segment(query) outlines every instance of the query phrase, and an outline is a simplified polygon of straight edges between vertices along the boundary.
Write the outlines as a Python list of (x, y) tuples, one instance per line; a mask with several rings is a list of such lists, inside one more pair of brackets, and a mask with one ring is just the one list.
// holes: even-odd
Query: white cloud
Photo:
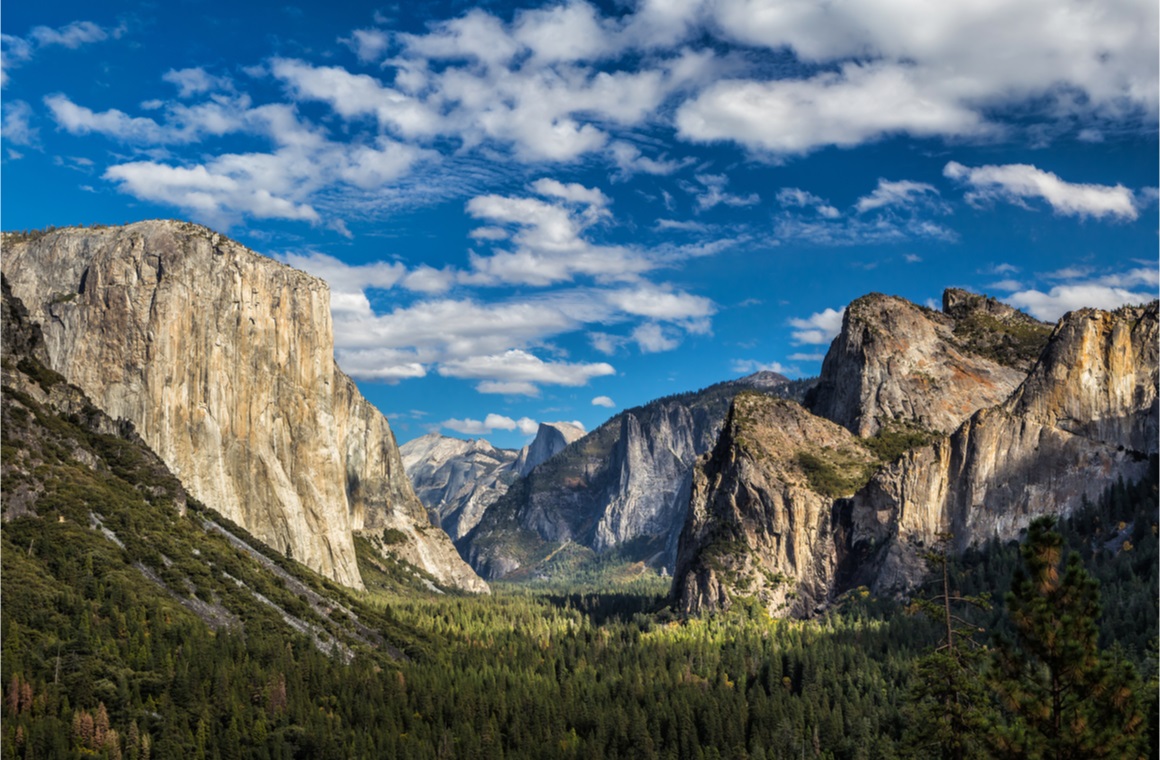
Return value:
[(681, 341), (676, 333), (654, 322), (647, 322), (636, 327), (632, 333), (632, 338), (637, 344), (642, 353), (658, 353), (672, 350), (678, 347)]
[(30, 32), (29, 37), (41, 47), (53, 45), (59, 45), (71, 49), (75, 49), (85, 44), (107, 40), (111, 33), (115, 36), (120, 36), (121, 30), (107, 30), (92, 22), (86, 21), (77, 21), (60, 28), (53, 28), (45, 26), (37, 26)]
[(0, 104), (2, 111), (2, 125), (0, 125), (0, 134), (4, 141), (11, 145), (32, 146), (38, 141), (38, 130), (31, 126), (32, 110), (28, 103), (18, 100), (8, 100)]
[(603, 354), (610, 356), (618, 352), (621, 347), (628, 343), (629, 339), (624, 337), (597, 331), (588, 333), (588, 339), (593, 349)]
[[(984, 114), (997, 115), (1006, 106), (1031, 102), (1051, 115), (1074, 113), (1087, 117), (1112, 117), (1135, 110), (1155, 115), (1158, 97), (1155, 35), (1159, 14), (1155, 3), (1115, 0), (1096, 5), (1080, 0), (1030, 0), (982, 3), (917, 3), (888, 0), (840, 0), (830, 3), (798, 3), (773, 0), (717, 0), (711, 11), (725, 36), (747, 44), (792, 51), (802, 62), (839, 65), (840, 72), (786, 85), (757, 82), (724, 84), (683, 114), (682, 130), (699, 139), (733, 139), (756, 148), (794, 154), (825, 144), (852, 144), (893, 132), (949, 136), (977, 133), (986, 126)], [(847, 60), (869, 61), (869, 65), (840, 64)], [(840, 103), (849, 103), (849, 111), (833, 110)], [(820, 130), (812, 138), (808, 127)], [(835, 118), (827, 125), (826, 112)]]
[(1013, 293), (1005, 299), (1009, 304), (1026, 310), (1038, 319), (1049, 321), (1055, 321), (1068, 311), (1089, 307), (1110, 310), (1126, 304), (1139, 304), (1149, 302), (1157, 297), (1155, 289), (1148, 292), (1131, 291), (1125, 288), (1093, 282), (1055, 286), (1046, 293), (1033, 289)]
[(644, 156), (640, 149), (628, 142), (619, 139), (608, 146), (609, 153), (619, 170), (618, 177), (624, 179), (638, 173), (654, 175), (670, 175), (682, 168), (695, 162), (691, 157), (679, 160), (665, 158), (663, 154), (660, 158), (655, 159)]
[(276, 196), (264, 187), (253, 172), (228, 170), (225, 166), (218, 171), (200, 165), (190, 168), (170, 166), (151, 162), (133, 162), (110, 167), (103, 175), (105, 179), (119, 183), (122, 190), (137, 197), (178, 207), (202, 219), (227, 223), (240, 211), (259, 219), (277, 218), (319, 222), (319, 214), (312, 206)]
[(787, 358), (791, 361), (798, 361), (819, 362), (826, 358), (824, 353), (799, 353), (791, 353)]
[(692, 321), (711, 316), (716, 313), (716, 307), (710, 299), (683, 292), (676, 292), (653, 287), (607, 291), (605, 297), (607, 302), (624, 313), (656, 320), (675, 321)]
[(381, 126), (389, 127), (404, 137), (431, 136), (440, 130), (439, 117), (424, 103), (395, 89), (383, 86), (378, 80), (366, 74), (353, 74), (338, 66), (320, 67), (299, 60), (276, 58), (271, 61), (270, 70), (274, 77), (285, 83), (291, 96), (303, 100), (315, 100), (327, 103), (341, 116), (349, 120), (373, 115)]
[(534, 434), (538, 428), (538, 423), (527, 417), (516, 420), (506, 416), (490, 412), (483, 421), (468, 418), (464, 419), (449, 419), (442, 422), (440, 426), (466, 435), (483, 435), (488, 434), (495, 430), (517, 430), (526, 435)]
[(178, 89), (179, 97), (186, 98), (214, 91), (229, 91), (233, 89), (232, 81), (227, 77), (218, 77), (210, 74), (202, 67), (194, 67), (178, 70), (170, 70), (162, 76), (163, 80), (175, 85)]
[(856, 202), (855, 207), (858, 213), (864, 213), (868, 211), (894, 205), (911, 206), (923, 199), (929, 200), (933, 196), (938, 196), (939, 192), (935, 187), (929, 184), (906, 180), (898, 181), (890, 181), (880, 178), (877, 187), (870, 195), (864, 196)]
[(472, 217), (489, 223), (486, 234), (475, 236), (482, 241), (498, 241), (504, 225), (515, 228), (509, 235), (512, 247), (487, 255), (475, 254), (471, 256), (471, 272), (461, 276), (464, 283), (483, 285), (520, 284), (542, 286), (569, 281), (579, 275), (592, 277), (601, 281), (632, 280), (657, 266), (644, 252), (623, 246), (598, 245), (585, 238), (586, 231), (611, 216), (606, 207), (609, 201), (602, 191), (573, 183), (567, 185), (551, 179), (541, 179), (532, 185), (535, 191), (553, 200), (492, 195), (477, 196), (468, 202), (467, 211)]
[(680, 106), (675, 117), (680, 137), (696, 142), (735, 141), (759, 153), (782, 155), (806, 154), (827, 145), (849, 147), (897, 134), (924, 137), (940, 136), (953, 137), (979, 136), (993, 130), (979, 114), (917, 81), (911, 66), (876, 63), (863, 65), (843, 64), (838, 72), (824, 72), (807, 79), (757, 80), (726, 80), (708, 87)]
[(351, 38), (341, 38), (339, 41), (349, 46), (356, 54), (361, 63), (369, 63), (381, 58), (389, 48), (390, 39), (387, 33), (378, 29), (357, 29), (352, 32)]
[(904, 260), (908, 263), (920, 263), (923, 261), (922, 257), (916, 254), (910, 253), (904, 254)]
[(1118, 184), (1114, 186), (1066, 182), (1053, 173), (1044, 171), (1028, 164), (990, 165), (972, 168), (952, 161), (945, 166), (943, 175), (962, 182), (973, 189), (965, 195), (970, 202), (1001, 200), (1025, 207), (1024, 199), (1043, 199), (1060, 215), (1101, 218), (1106, 216), (1119, 219), (1134, 220), (1139, 216), (1132, 190)]
[(830, 343), (841, 331), (845, 307), (837, 310), (830, 308), (813, 314), (807, 318), (794, 318), (789, 320), (789, 324), (793, 328), (792, 335), (793, 342), (797, 344), (826, 345)]
[(592, 399), (591, 404), (594, 406), (609, 408), (615, 408), (616, 406), (615, 402), (608, 396), (598, 396)]
[(786, 212), (776, 217), (774, 223), (774, 236), (780, 240), (797, 240), (817, 245), (837, 246), (872, 245), (901, 242), (914, 239), (923, 239), (955, 241), (959, 236), (952, 230), (937, 223), (917, 216), (903, 217), (875, 215), (869, 218), (859, 217), (850, 217), (835, 219), (812, 217), (808, 218)]
[(1006, 279), (994, 282), (993, 282), (986, 286), (989, 291), (1017, 291), (1022, 290), (1024, 286), (1020, 281), (1012, 279)]
[(484, 381), (476, 388), (482, 392), (513, 393), (528, 395), (539, 395), (535, 385), (544, 384), (578, 386), (586, 384), (591, 378), (615, 373), (615, 369), (607, 363), (587, 363), (547, 362), (524, 350), (512, 349), (496, 355), (477, 356), (443, 362), (437, 371), (444, 376)]
[(700, 187), (691, 183), (682, 183), (682, 188), (695, 196), (698, 211), (704, 211), (722, 204), (735, 207), (742, 207), (757, 204), (761, 199), (755, 192), (745, 196), (739, 196), (725, 192), (725, 187), (728, 183), (728, 177), (724, 175), (699, 174), (695, 176)]
[(110, 38), (119, 38), (125, 31), (124, 27), (104, 28), (93, 22), (87, 21), (75, 21), (58, 28), (43, 26), (34, 27), (25, 38), (7, 34), (0, 35), (0, 86), (7, 86), (9, 69), (31, 59), (38, 50), (46, 47), (59, 46), (75, 50), (83, 45), (104, 41)]
[(826, 200), (800, 188), (786, 187), (777, 192), (776, 199), (783, 207), (798, 208), (814, 208), (824, 218), (835, 219), (841, 216), (840, 212)]

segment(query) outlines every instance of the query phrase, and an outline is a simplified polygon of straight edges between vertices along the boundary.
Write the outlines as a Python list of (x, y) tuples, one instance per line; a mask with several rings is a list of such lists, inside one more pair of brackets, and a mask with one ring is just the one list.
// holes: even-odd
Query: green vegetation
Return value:
[(867, 483), (876, 468), (875, 464), (862, 461), (847, 452), (826, 448), (815, 451), (799, 451), (796, 457), (797, 463), (806, 476), (811, 489), (818, 493), (831, 498), (850, 496)]
[(858, 440), (866, 448), (882, 463), (889, 463), (895, 461), (908, 451), (927, 445), (932, 442), (938, 437), (937, 433), (915, 426), (897, 423), (884, 427), (873, 437)]
[(1024, 315), (1022, 319), (1015, 317), (1005, 320), (1001, 320), (981, 310), (975, 310), (955, 323), (954, 334), (961, 348), (1003, 365), (1026, 370), (1035, 362), (1046, 345), (1053, 329), (1052, 325), (1044, 324)]
[[(593, 557), (568, 545), (549, 558), (588, 578), (580, 587), (549, 581), (496, 585), (490, 598), (435, 592), (416, 569), (381, 557), (375, 546), (390, 534), (355, 541), (366, 593), (349, 592), (313, 574), (190, 499), (154, 455), (133, 440), (96, 432), (112, 423), (91, 409), (66, 418), (6, 386), (3, 395), (4, 508), (14, 509), (16, 488), (40, 493), (0, 527), (2, 725), (0, 759), (27, 758), (501, 758), (892, 758), (907, 748), (906, 724), (916, 680), (938, 678), (940, 671), (915, 667), (922, 653), (937, 645), (943, 627), (856, 590), (836, 610), (808, 623), (770, 620), (757, 604), (738, 603), (732, 612), (705, 619), (679, 620), (665, 607), (665, 581), (626, 556)], [(1092, 585), (1070, 564), (1059, 588), (1077, 589), (1078, 606), (1037, 602), (1027, 583), (1017, 582), (1007, 607), (977, 614), (975, 624), (1006, 634), (1033, 656), (1043, 631), (1075, 629), (1081, 660), (1099, 663), (1099, 678), (1083, 676), (1082, 684), (1116, 684), (1116, 674), (1153, 656), (1156, 633), (1156, 469), (1142, 484), (1118, 486), (1063, 527), (1062, 547), (1075, 546), (1103, 589), (1102, 654), (1092, 654)], [(950, 582), (965, 593), (1005, 590), (1019, 557), (1019, 547), (997, 545), (950, 564)], [(1035, 733), (1019, 707), (997, 701), (988, 687), (998, 735)], [(1138, 694), (1156, 694), (1156, 683), (1141, 687), (1129, 678), (1122, 716), (1135, 717)], [(1054, 623), (1040, 614), (1045, 610), (1071, 616)], [(1106, 735), (1100, 745), (1122, 750)]]

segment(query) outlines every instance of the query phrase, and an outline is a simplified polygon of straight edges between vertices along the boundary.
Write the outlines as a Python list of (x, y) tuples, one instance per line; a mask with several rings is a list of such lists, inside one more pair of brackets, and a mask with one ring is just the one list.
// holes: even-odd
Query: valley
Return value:
[[(1110, 311), (1082, 308), (1049, 325), (983, 296), (947, 289), (941, 311), (875, 293), (852, 302), (817, 378), (794, 381), (768, 370), (625, 410), (587, 434), (568, 423), (545, 423), (521, 452), (429, 434), (398, 448), (389, 424), (334, 362), (326, 283), (254, 253), (204, 227), (181, 222), (144, 223), (3, 237), (3, 661), (3, 757), (632, 757), (922, 757), (935, 739), (915, 727), (914, 710), (925, 709), (922, 664), (937, 654), (943, 630), (908, 604), (930, 596), (931, 551), (944, 544), (949, 582), (964, 594), (989, 594), (993, 605), (967, 614), (977, 644), (1034, 658), (1037, 644), (1009, 612), (1036, 566), (1028, 535), (1057, 540), (1047, 575), (1102, 598), (1078, 613), (1075, 643), (1089, 670), (1070, 686), (1077, 710), (1107, 710), (1103, 692), (1116, 695), (1115, 737), (1098, 737), (1112, 757), (1144, 755), (1156, 737), (1158, 328), (1157, 302)], [(986, 696), (972, 746), (993, 748), (1036, 728), (984, 665), (955, 665)], [(1076, 728), (1076, 743), (1098, 740)]]

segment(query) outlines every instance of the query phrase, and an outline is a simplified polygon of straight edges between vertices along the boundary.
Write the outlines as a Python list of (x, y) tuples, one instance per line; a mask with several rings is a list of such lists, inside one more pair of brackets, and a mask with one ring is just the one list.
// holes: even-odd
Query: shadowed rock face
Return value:
[(532, 442), (519, 452), (514, 468), (515, 472), (521, 477), (526, 477), (531, 471), (557, 454), (574, 441), (586, 435), (584, 429), (567, 422), (559, 422), (549, 423), (545, 422), (540, 424), (536, 435)]
[[(754, 596), (774, 614), (808, 615), (814, 606), (853, 586), (868, 585), (877, 593), (903, 593), (921, 580), (925, 572), (920, 552), (942, 532), (953, 532), (958, 551), (992, 538), (1012, 540), (1038, 515), (1068, 515), (1086, 500), (1094, 500), (1117, 479), (1134, 480), (1147, 474), (1147, 457), (1157, 452), (1158, 303), (1110, 312), (1083, 309), (1063, 317), (1028, 377), (1003, 401), (970, 414), (953, 432), (882, 467), (852, 496), (819, 501), (802, 491), (801, 474), (784, 452), (801, 451), (817, 440), (836, 453), (844, 444), (799, 410), (781, 409), (771, 399), (762, 406), (740, 396), (714, 453), (697, 465), (688, 519), (682, 537), (672, 596), (685, 611), (725, 608), (739, 597)], [(874, 394), (848, 407), (855, 410), (939, 409), (940, 399), (915, 396), (918, 386), (910, 385), (904, 395)], [(913, 365), (882, 354), (871, 364), (912, 374)], [(888, 340), (880, 333), (869, 338), (878, 353)], [(903, 388), (882, 373), (880, 387)], [(913, 342), (890, 339), (905, 354)], [(797, 598), (777, 596), (783, 587), (796, 591)], [(752, 410), (738, 414), (742, 398)], [(990, 348), (997, 341), (973, 336)], [(904, 397), (910, 406), (891, 406)], [(887, 303), (891, 313), (906, 313)]]
[[(715, 451), (699, 459), (693, 474), (690, 506), (680, 540), (674, 580), (675, 601), (682, 612), (696, 614), (729, 608), (738, 596), (752, 597), (773, 616), (806, 616), (827, 600), (834, 583), (837, 560), (830, 513), (835, 494), (849, 495), (861, 478), (857, 473), (873, 465), (874, 457), (845, 429), (811, 414), (794, 402), (748, 393), (737, 396)], [(847, 481), (828, 483), (823, 475), (826, 466), (855, 476)]]
[(267, 543), (346, 586), (361, 587), (351, 531), (388, 524), (406, 526), (416, 563), (444, 582), (476, 589), (486, 588), (459, 560), (445, 534), (428, 529), (425, 512), (407, 483), (389, 426), (334, 364), (328, 289), (323, 281), (259, 255), (203, 227), (182, 222), (150, 221), (117, 228), (59, 230), (34, 239), (5, 235), (3, 273), (43, 330), (49, 363), (112, 417), (128, 419), (194, 496), (241, 525)]
[(955, 335), (956, 321), (952, 317), (921, 307), (897, 297), (872, 294), (853, 301), (845, 313), (842, 330), (826, 354), (818, 384), (807, 406), (816, 414), (839, 424), (860, 436), (869, 437), (896, 423), (944, 433), (952, 431), (976, 410), (1003, 402), (1025, 377), (1025, 371), (1003, 365), (973, 351)]

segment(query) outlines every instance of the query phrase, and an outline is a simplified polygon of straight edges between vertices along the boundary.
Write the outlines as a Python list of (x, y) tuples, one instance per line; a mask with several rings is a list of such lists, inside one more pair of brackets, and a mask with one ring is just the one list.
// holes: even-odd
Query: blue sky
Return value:
[(1079, 306), (1109, 307), (1155, 297), (1157, 289), (1158, 8), (1154, 0), (1040, 0), (925, 2), (914, 0), (649, 0), (596, 3), (227, 3), (175, 0), (165, 3), (9, 3), (3, 16), (1, 221), (5, 230), (181, 217), (207, 224), (262, 252), (324, 277), (331, 283), (337, 358), (405, 440), (435, 429), (518, 447), (540, 421), (575, 420), (591, 429), (620, 409), (766, 368), (797, 377), (814, 375), (848, 301), (873, 290), (934, 304), (948, 285), (989, 293), (1047, 320)]

